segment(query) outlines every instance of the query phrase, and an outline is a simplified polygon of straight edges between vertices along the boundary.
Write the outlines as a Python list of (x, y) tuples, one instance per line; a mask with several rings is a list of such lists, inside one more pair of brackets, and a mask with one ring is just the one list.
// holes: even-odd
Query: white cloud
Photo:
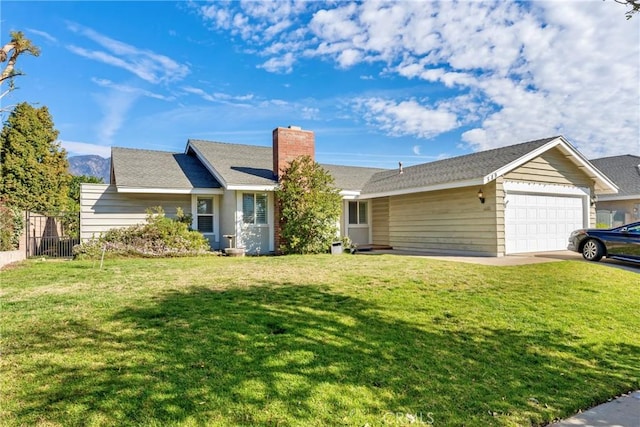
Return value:
[(443, 104), (434, 108), (419, 104), (416, 100), (396, 102), (379, 98), (369, 98), (356, 100), (356, 106), (362, 113), (364, 119), (370, 124), (376, 126), (392, 136), (413, 135), (423, 138), (430, 138), (441, 133), (449, 131), (460, 126), (457, 116), (449, 106)]
[(309, 107), (305, 106), (301, 108), (301, 115), (303, 119), (310, 120), (317, 120), (319, 117), (320, 110), (317, 108)]
[(293, 53), (289, 52), (280, 57), (273, 57), (261, 64), (260, 67), (270, 72), (292, 73), (293, 68), (294, 58)]
[(108, 159), (111, 155), (111, 147), (95, 144), (90, 143), (60, 140), (62, 147), (71, 155), (97, 155)]
[(95, 99), (103, 113), (103, 118), (96, 124), (96, 136), (98, 141), (101, 146), (111, 146), (114, 142), (114, 138), (125, 122), (128, 114), (137, 100), (141, 97), (145, 97), (167, 101), (173, 101), (175, 97), (162, 95), (137, 87), (129, 85), (115, 83), (107, 79), (91, 78), (95, 84), (108, 90), (103, 93), (94, 95)]
[(29, 27), (28, 32), (35, 34), (44, 38), (50, 42), (53, 43), (57, 43), (57, 39), (48, 33), (40, 30), (30, 28)]
[(346, 49), (341, 52), (338, 56), (337, 61), (342, 68), (348, 68), (360, 62), (362, 57), (362, 53), (358, 50), (354, 49)]
[(112, 39), (93, 30), (74, 23), (68, 23), (68, 29), (83, 36), (96, 43), (107, 51), (86, 48), (68, 44), (67, 49), (78, 55), (129, 71), (145, 81), (155, 84), (182, 80), (190, 71), (188, 66), (179, 63), (164, 55), (158, 54), (149, 50), (143, 49)]
[[(203, 18), (218, 30), (225, 29), (242, 37), (258, 55), (267, 57), (262, 66), (268, 72), (291, 72), (297, 61), (313, 57), (332, 60), (338, 68), (350, 68), (362, 63), (380, 63), (387, 76), (421, 80), (430, 85), (439, 95), (429, 100), (371, 98), (354, 101), (354, 107), (368, 123), (388, 133), (430, 138), (464, 125), (470, 128), (460, 137), (475, 150), (487, 149), (541, 137), (563, 134), (589, 157), (640, 152), (640, 85), (640, 44), (630, 41), (630, 34), (637, 34), (637, 22), (626, 20), (618, 5), (597, 0), (561, 2), (556, 1), (508, 2), (487, 0), (461, 2), (441, 1), (371, 1), (354, 3), (332, 2), (282, 2), (282, 9), (269, 2), (217, 3), (200, 8)], [(228, 19), (239, 14), (243, 19)]]
[(213, 93), (209, 93), (202, 89), (190, 86), (185, 86), (181, 88), (184, 92), (192, 94), (199, 96), (203, 99), (210, 102), (215, 102), (225, 104), (232, 104), (238, 106), (247, 104), (245, 103), (251, 101), (255, 98), (253, 94), (249, 94), (237, 96), (231, 95), (224, 93), (217, 92)]
[(247, 48), (247, 51), (261, 56), (268, 57), (260, 67), (270, 72), (279, 73), (290, 73), (297, 57), (293, 52), (302, 53), (309, 42), (306, 39), (308, 32), (305, 28), (306, 24), (300, 17), (311, 10), (315, 10), (321, 7), (322, 3), (291, 0), (282, 0), (277, 2), (245, 0), (239, 1), (210, 3), (203, 5), (197, 2), (191, 2), (190, 6), (196, 10), (211, 29), (217, 31), (239, 37), (251, 46), (259, 47), (255, 49)]
[(421, 146), (419, 145), (414, 145), (412, 149), (413, 153), (418, 156), (421, 154)]
[(103, 113), (103, 118), (97, 125), (97, 138), (100, 145), (113, 145), (114, 137), (124, 123), (128, 113), (141, 94), (133, 92), (125, 92), (113, 89), (104, 94), (96, 95), (96, 99)]
[(95, 78), (90, 79), (96, 84), (102, 87), (113, 89), (118, 91), (131, 93), (136, 94), (155, 99), (169, 101), (175, 100), (175, 96), (166, 96), (137, 87), (128, 85), (120, 84), (115, 83), (107, 79)]

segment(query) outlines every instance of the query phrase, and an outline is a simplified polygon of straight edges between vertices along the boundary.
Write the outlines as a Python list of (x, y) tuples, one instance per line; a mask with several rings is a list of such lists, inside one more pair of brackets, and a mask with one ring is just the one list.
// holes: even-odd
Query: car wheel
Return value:
[(602, 244), (598, 241), (593, 239), (589, 239), (583, 246), (582, 251), (583, 258), (589, 261), (598, 261), (602, 258), (604, 254), (604, 250)]

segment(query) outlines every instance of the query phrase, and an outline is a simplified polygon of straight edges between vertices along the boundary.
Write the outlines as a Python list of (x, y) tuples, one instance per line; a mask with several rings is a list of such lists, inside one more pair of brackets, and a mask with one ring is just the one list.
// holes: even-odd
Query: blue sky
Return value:
[(25, 101), (50, 108), (62, 145), (71, 155), (96, 154), (107, 157), (111, 146), (129, 147), (181, 152), (189, 138), (270, 146), (272, 129), (295, 124), (316, 133), (316, 158), (319, 162), (394, 168), (399, 160), (409, 165), (561, 134), (589, 158), (640, 153), (640, 16), (626, 21), (623, 7), (612, 0), (521, 2), (437, 1), (375, 2), (187, 2), (1, 1), (0, 6), (0, 41), (7, 42), (11, 30), (20, 30), (43, 50), (40, 58), (21, 56), (17, 67), (27, 75), (15, 79), (19, 88), (1, 100), (4, 108)]

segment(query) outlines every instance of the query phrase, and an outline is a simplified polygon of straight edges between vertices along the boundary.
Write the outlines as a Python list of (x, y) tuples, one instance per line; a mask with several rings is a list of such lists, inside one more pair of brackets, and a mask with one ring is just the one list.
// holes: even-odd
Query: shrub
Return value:
[(99, 258), (104, 250), (111, 256), (161, 257), (190, 256), (202, 254), (209, 251), (209, 242), (200, 232), (190, 230), (185, 222), (165, 217), (162, 207), (156, 207), (147, 211), (147, 218), (146, 223), (132, 226), (125, 228), (110, 229), (101, 236), (88, 241), (74, 247), (74, 255), (80, 259), (92, 259)]
[(330, 173), (308, 156), (304, 156), (292, 161), (283, 172), (276, 193), (280, 216), (281, 238), (280, 252), (287, 254), (323, 253), (329, 250), (338, 233), (337, 224), (339, 220), (341, 211), (341, 198)]
[(183, 223), (187, 226), (190, 231), (193, 218), (193, 215), (189, 213), (190, 214), (185, 214), (182, 208), (177, 206), (177, 210), (176, 217), (174, 220), (178, 222)]
[(0, 251), (8, 251), (18, 249), (20, 238), (23, 232), (24, 226), (24, 219), (21, 211), (15, 208), (0, 204)]

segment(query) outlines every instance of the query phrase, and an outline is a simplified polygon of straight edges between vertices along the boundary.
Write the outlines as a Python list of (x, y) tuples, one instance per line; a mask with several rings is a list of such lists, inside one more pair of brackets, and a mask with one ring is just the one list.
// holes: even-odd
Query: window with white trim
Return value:
[(213, 218), (213, 198), (204, 198), (198, 197), (197, 202), (197, 228), (199, 232), (204, 233), (213, 233), (214, 229)]
[(243, 221), (245, 224), (260, 225), (267, 224), (267, 219), (268, 197), (267, 193), (244, 193), (242, 201)]
[(368, 224), (368, 201), (348, 201), (348, 220), (350, 225), (364, 225)]

